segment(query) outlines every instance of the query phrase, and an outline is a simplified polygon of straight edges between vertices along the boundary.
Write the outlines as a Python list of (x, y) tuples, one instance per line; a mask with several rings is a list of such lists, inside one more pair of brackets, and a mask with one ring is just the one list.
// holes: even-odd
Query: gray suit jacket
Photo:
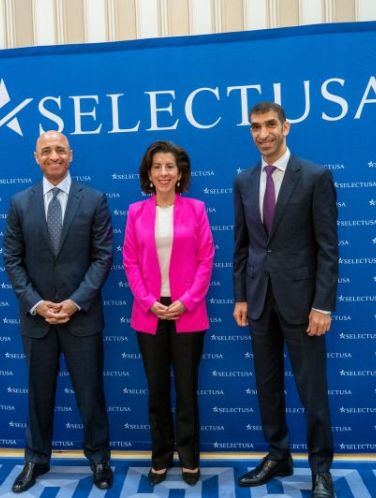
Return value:
[(243, 172), (235, 179), (234, 186), (235, 217), (234, 286), (236, 302), (248, 301), (248, 316), (254, 320), (259, 318), (263, 310), (268, 283), (270, 281), (277, 304), (285, 320), (293, 324), (306, 323), (311, 308), (330, 311), (335, 310), (336, 292), (338, 276), (338, 251), (336, 194), (330, 172), (314, 164), (291, 155), (278, 196), (272, 230), (268, 237), (261, 220), (259, 205), (259, 192), (261, 164)]
[(59, 252), (54, 256), (49, 238), (44, 208), (42, 182), (14, 196), (9, 209), (3, 249), (5, 267), (14, 290), (20, 301), (20, 312), (21, 334), (36, 338), (46, 335), (51, 327), (41, 316), (32, 316), (29, 311), (39, 300), (50, 300), (56, 302), (71, 298), (81, 308), (66, 325), (73, 334), (83, 336), (98, 333), (103, 329), (103, 315), (101, 294), (100, 290), (105, 281), (111, 266), (113, 237), (111, 222), (105, 195), (97, 191), (72, 181), (64, 220)]

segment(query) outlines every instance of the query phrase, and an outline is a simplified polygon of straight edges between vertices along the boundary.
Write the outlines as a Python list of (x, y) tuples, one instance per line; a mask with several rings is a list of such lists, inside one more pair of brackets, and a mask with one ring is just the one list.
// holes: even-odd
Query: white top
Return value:
[(158, 256), (162, 282), (161, 285), (161, 297), (171, 297), (169, 277), (169, 271), (171, 254), (173, 235), (173, 205), (168, 207), (164, 207), (156, 206), (156, 216), (155, 235), (157, 251)]

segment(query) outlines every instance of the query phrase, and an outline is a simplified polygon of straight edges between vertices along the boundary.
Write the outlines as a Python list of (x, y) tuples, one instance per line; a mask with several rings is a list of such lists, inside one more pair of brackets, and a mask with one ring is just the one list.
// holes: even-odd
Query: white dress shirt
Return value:
[(69, 193), (72, 181), (69, 171), (67, 175), (59, 184), (55, 185), (51, 184), (44, 176), (43, 179), (43, 191), (44, 205), (46, 220), (47, 216), (48, 206), (53, 197), (52, 189), (56, 187), (60, 189), (60, 191), (57, 195), (57, 197), (60, 202), (62, 210), (62, 222), (64, 218), (67, 205)]
[(287, 166), (291, 154), (289, 149), (287, 148), (284, 154), (276, 161), (271, 164), (266, 162), (262, 157), (262, 165), (260, 177), (260, 196), (259, 200), (260, 208), (261, 219), (263, 222), (263, 201), (265, 192), (266, 184), (266, 180), (267, 176), (264, 168), (269, 164), (275, 166), (276, 168), (272, 174), (272, 178), (274, 182), (275, 188), (275, 201), (277, 202), (278, 197), (280, 189)]

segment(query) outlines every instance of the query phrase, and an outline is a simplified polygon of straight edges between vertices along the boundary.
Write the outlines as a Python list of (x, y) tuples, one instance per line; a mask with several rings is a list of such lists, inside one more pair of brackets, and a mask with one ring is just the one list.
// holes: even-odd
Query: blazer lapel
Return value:
[(297, 162), (293, 156), (291, 156), (287, 166), (280, 190), (277, 201), (272, 228), (269, 238), (273, 236), (275, 230), (283, 215), (283, 213), (295, 189), (297, 183), (299, 179), (301, 167), (298, 161)]
[(159, 263), (157, 250), (155, 237), (156, 215), (156, 196), (152, 195), (149, 199), (145, 201), (144, 208), (142, 215), (142, 223), (145, 229), (145, 233), (147, 234), (149, 239), (148, 244), (151, 250), (150, 254), (154, 261), (155, 268), (159, 268)]

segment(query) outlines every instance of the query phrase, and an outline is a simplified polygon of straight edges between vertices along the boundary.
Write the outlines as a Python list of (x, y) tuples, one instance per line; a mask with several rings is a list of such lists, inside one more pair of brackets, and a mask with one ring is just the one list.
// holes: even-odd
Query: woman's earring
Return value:
[(152, 187), (154, 186), (152, 182), (150, 182), (150, 188), (154, 188)]
[(179, 189), (180, 185), (180, 181), (177, 182), (177, 186)]

